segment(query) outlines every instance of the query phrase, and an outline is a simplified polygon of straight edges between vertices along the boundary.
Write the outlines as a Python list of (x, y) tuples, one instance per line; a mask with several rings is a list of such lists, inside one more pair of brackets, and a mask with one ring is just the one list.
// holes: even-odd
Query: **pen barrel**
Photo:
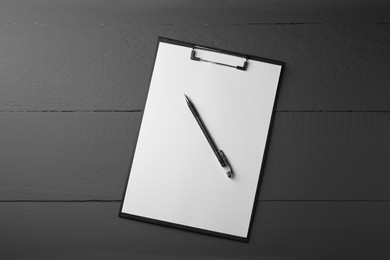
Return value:
[(200, 122), (200, 124), (198, 120), (200, 120), (199, 115), (196, 109), (191, 102), (187, 102), (187, 104), (191, 111), (194, 116), (200, 125), (201, 127), (203, 123), (204, 122)]
[(223, 168), (224, 167), (227, 165), (226, 160), (226, 158), (221, 150), (218, 150), (218, 149), (213, 140), (207, 129), (199, 115), (195, 107), (192, 103), (191, 101), (187, 100), (187, 104), (189, 108), (196, 120), (203, 133), (210, 145), (215, 155)]
[[(219, 151), (213, 140), (210, 135), (207, 129), (203, 123), (202, 119), (196, 114), (194, 114), (195, 118), (203, 133), (210, 145), (213, 151), (217, 157), (220, 162), (223, 161), (219, 153)], [(195, 113), (197, 113), (196, 111)]]

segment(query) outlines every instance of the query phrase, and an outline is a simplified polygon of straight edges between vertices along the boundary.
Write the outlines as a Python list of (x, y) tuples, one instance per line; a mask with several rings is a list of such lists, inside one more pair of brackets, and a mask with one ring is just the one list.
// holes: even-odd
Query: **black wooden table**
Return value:
[[(279, 1), (224, 1), (60, 0), (3, 0), (0, 4), (0, 259), (278, 259), (390, 259), (390, 22), (390, 5), (385, 1)], [(249, 244), (118, 218), (118, 211), (128, 169), (140, 124), (158, 36), (162, 36), (218, 48), (265, 57), (286, 62), (259, 198)]]

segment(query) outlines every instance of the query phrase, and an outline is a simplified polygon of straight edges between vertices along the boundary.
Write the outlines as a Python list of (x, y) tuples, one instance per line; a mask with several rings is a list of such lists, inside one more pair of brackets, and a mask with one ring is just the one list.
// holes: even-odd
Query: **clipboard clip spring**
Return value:
[[(245, 71), (247, 69), (248, 63), (248, 57), (246, 56), (241, 56), (246, 59), (243, 65), (241, 66), (237, 65), (237, 66), (232, 65), (218, 62), (209, 60), (203, 59), (199, 57), (196, 57), (196, 52), (194, 47), (191, 52), (191, 60), (200, 61), (206, 62), (219, 65), (230, 67)], [(228, 54), (221, 51), (214, 50), (206, 48), (202, 48), (198, 47), (196, 49), (210, 50), (226, 54)], [(237, 56), (239, 55), (234, 55)], [(230, 53), (229, 55), (231, 55)], [(239, 57), (241, 57), (240, 55)]]

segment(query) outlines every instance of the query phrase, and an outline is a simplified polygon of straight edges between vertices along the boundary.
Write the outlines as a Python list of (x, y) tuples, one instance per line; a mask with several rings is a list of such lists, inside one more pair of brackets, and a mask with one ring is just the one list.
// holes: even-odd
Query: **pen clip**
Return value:
[(228, 164), (228, 163), (227, 159), (223, 151), (221, 150), (219, 150), (218, 153), (220, 158), (220, 162), (223, 168), (224, 167)]

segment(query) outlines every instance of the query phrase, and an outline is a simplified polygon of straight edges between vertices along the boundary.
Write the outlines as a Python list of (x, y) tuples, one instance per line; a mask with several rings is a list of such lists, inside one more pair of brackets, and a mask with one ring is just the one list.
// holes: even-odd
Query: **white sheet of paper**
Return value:
[[(151, 82), (123, 204), (122, 212), (139, 216), (241, 237), (247, 237), (261, 166), (278, 83), (281, 70), (281, 66), (249, 59), (247, 71), (189, 59), (192, 48), (168, 43), (160, 42), (156, 58)], [(184, 93), (191, 99), (219, 149), (223, 150), (229, 161), (235, 175), (233, 179), (229, 179), (223, 170), (185, 101)], [(244, 59), (229, 55), (197, 50), (197, 56), (206, 59), (212, 59), (231, 64), (243, 65)]]

